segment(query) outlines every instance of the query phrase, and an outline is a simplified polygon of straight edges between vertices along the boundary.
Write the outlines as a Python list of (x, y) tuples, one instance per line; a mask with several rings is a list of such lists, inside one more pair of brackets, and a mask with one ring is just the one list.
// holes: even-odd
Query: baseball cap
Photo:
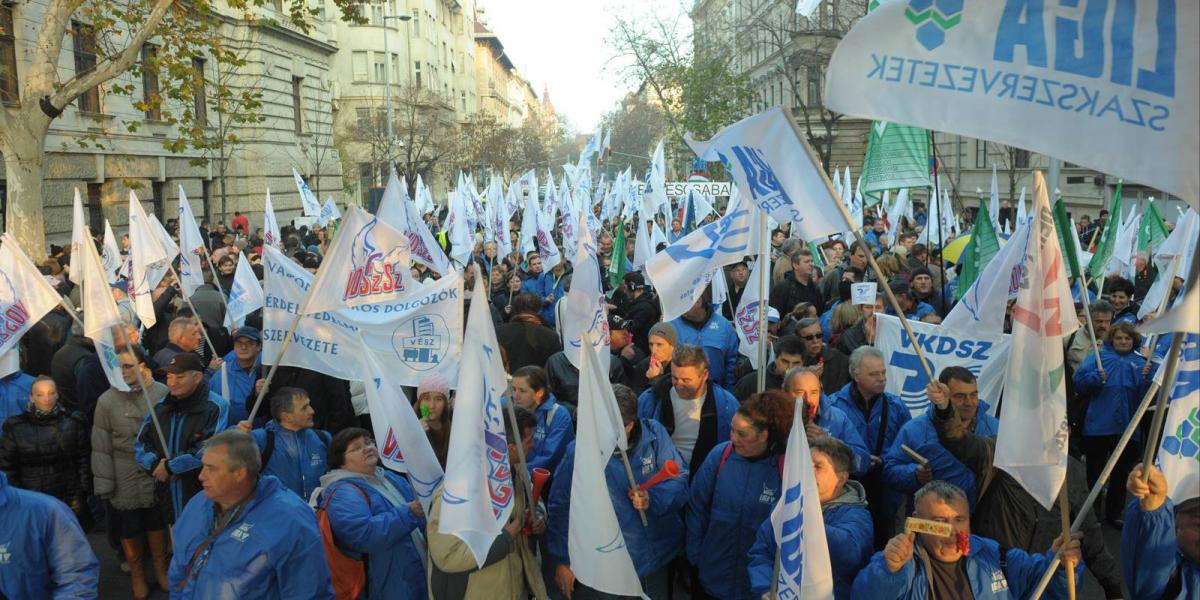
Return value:
[(204, 366), (199, 356), (190, 352), (180, 352), (174, 356), (168, 364), (161, 369), (166, 373), (173, 374), (179, 374), (191, 371), (204, 372)]
[(258, 342), (262, 341), (261, 333), (257, 328), (250, 326), (244, 326), (239, 328), (235, 331), (234, 338), (235, 341), (240, 338), (246, 338)]
[(627, 319), (615, 314), (610, 314), (608, 317), (608, 322), (609, 330), (629, 330), (631, 324)]

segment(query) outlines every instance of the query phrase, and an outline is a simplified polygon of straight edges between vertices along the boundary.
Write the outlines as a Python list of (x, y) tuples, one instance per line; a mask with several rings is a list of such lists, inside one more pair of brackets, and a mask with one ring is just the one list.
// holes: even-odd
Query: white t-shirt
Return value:
[(704, 394), (695, 399), (682, 399), (677, 393), (673, 386), (670, 390), (670, 398), (673, 409), (675, 426), (672, 440), (677, 449), (683, 457), (686, 463), (690, 463), (699, 432), (702, 408), (705, 398)]

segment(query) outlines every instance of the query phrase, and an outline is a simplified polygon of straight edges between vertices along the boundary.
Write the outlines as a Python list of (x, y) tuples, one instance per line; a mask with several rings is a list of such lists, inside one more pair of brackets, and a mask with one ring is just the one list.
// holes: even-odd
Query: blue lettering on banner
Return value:
[[(981, 375), (983, 366), (990, 358), (994, 342), (968, 339), (960, 340), (947, 336), (913, 333), (916, 337), (916, 346), (922, 350), (935, 372), (939, 369), (937, 357), (953, 357), (973, 362), (964, 366), (977, 377)], [(921, 363), (920, 357), (914, 352), (905, 352), (898, 350), (892, 353), (888, 365), (906, 373), (900, 394), (901, 399), (911, 411), (919, 410), (928, 404), (926, 389), (930, 381)], [(900, 331), (901, 349), (910, 349), (915, 345), (905, 331)]]
[[(790, 514), (783, 522), (780, 533), (779, 548), (780, 573), (781, 583), (790, 580), (800, 584), (803, 576), (804, 506), (804, 498), (801, 481), (784, 491), (783, 505), (778, 509)], [(791, 586), (780, 584), (779, 589), (783, 590)]]
[[(803, 217), (783, 188), (761, 149), (748, 146), (735, 145), (730, 148), (744, 174), (752, 199), (759, 208), (769, 213), (787, 208), (791, 214), (791, 221), (798, 223), (803, 221)], [(722, 156), (722, 161), (727, 162), (726, 158)]]

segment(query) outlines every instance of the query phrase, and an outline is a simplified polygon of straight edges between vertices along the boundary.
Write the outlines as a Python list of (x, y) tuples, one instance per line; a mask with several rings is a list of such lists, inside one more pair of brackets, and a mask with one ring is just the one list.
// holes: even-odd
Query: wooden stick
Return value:
[[(1068, 495), (1068, 483), (1065, 477), (1059, 495), (1062, 531), (1062, 546), (1065, 546), (1071, 539), (1070, 514), (1070, 509)], [(1075, 571), (1073, 565), (1066, 565), (1066, 572), (1068, 596), (1069, 600), (1076, 600), (1076, 588)]]
[[(637, 490), (638, 486), (630, 463), (625, 449), (618, 447), (617, 449), (620, 454), (626, 471), (630, 481), (631, 490)], [(648, 527), (648, 521), (644, 510), (639, 510), (639, 514), (643, 527)]]
[(1091, 312), (1091, 308), (1089, 296), (1090, 292), (1086, 278), (1081, 272), (1079, 282), (1081, 289), (1081, 295), (1089, 334), (1092, 341), (1091, 345), (1093, 350), (1098, 370), (1102, 378), (1106, 379), (1099, 349), (1099, 342), (1096, 337)]
[(901, 444), (901, 449), (915, 461), (923, 467), (928, 468), (929, 461), (924, 457), (905, 444)]
[[(1185, 334), (1181, 332), (1175, 332), (1172, 339), (1172, 343), (1168, 353), (1162, 380), (1163, 384), (1160, 389), (1150, 430), (1145, 441), (1142, 461), (1142, 465), (1151, 465), (1158, 448), (1158, 437), (1166, 416), (1168, 400), (1174, 385), (1182, 344)], [(1142, 483), (1148, 482), (1150, 469), (1143, 469)], [(1134, 422), (1130, 424), (1136, 425), (1138, 423)]]
[(772, 578), (770, 592), (770, 598), (773, 600), (779, 600), (778, 591), (778, 581), (781, 569), (781, 560), (778, 547), (777, 546), (773, 563)]

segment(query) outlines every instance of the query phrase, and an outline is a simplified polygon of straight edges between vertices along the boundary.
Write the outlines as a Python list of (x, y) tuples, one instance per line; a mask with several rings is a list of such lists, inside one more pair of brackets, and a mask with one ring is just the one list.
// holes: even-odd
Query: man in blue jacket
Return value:
[(917, 491), (915, 517), (951, 524), (956, 534), (944, 538), (932, 534), (902, 533), (889, 540), (884, 550), (874, 554), (869, 563), (855, 578), (852, 595), (855, 600), (930, 600), (946, 598), (960, 598), (965, 590), (970, 589), (974, 600), (1014, 600), (1028, 597), (1037, 585), (1053, 557), (1061, 549), (1062, 564), (1042, 598), (1063, 599), (1067, 598), (1065, 568), (1075, 568), (1076, 581), (1082, 581), (1079, 534), (1075, 534), (1064, 546), (1061, 537), (1055, 540), (1049, 553), (1033, 554), (1017, 549), (1002, 550), (995, 540), (970, 535), (969, 509), (965, 494), (952, 484), (934, 480)]
[[(826, 538), (834, 580), (834, 596), (836, 600), (849, 600), (854, 577), (871, 558), (873, 537), (871, 517), (862, 485), (849, 479), (849, 471), (855, 458), (849, 447), (840, 441), (828, 436), (809, 437), (815, 481), (820, 498)], [(778, 550), (771, 521), (767, 518), (758, 529), (756, 539), (748, 554), (749, 560), (748, 571), (753, 598), (761, 598), (769, 592), (775, 556)]]
[(739, 341), (733, 325), (721, 315), (713, 310), (711, 299), (711, 288), (706, 288), (701, 297), (690, 309), (671, 322), (677, 333), (677, 343), (702, 347), (708, 358), (708, 367), (711, 373), (710, 378), (715, 384), (731, 391), (736, 383), (735, 367), (738, 356)]
[[(620, 454), (615, 452), (605, 467), (605, 477), (611, 500), (628, 550), (645, 594), (653, 600), (669, 598), (668, 565), (684, 546), (684, 528), (681, 511), (688, 499), (688, 473), (686, 464), (664, 428), (657, 421), (639, 417), (638, 402), (632, 390), (617, 383), (613, 388), (628, 440), (628, 457), (636, 481), (640, 484), (653, 477), (669, 459), (679, 464), (680, 474), (651, 487), (642, 496), (631, 496), (629, 477)], [(569, 596), (585, 587), (575, 581), (568, 552), (569, 510), (576, 444), (572, 440), (553, 478), (548, 507), (547, 543), (549, 558), (556, 563), (556, 584), (562, 593)], [(642, 526), (638, 508), (645, 510), (648, 526)]]
[(99, 562), (74, 514), (63, 502), (45, 494), (11, 487), (5, 474), (0, 471), (0, 598), (96, 598), (99, 582)]
[(665, 377), (643, 392), (637, 402), (638, 418), (654, 419), (664, 426), (689, 469), (694, 472), (718, 443), (730, 439), (731, 422), (739, 404), (730, 393), (709, 380), (709, 362), (704, 350), (694, 345), (677, 345), (673, 351), (670, 378)]
[[(883, 476), (886, 483), (893, 490), (907, 497), (934, 478), (951, 483), (963, 490), (973, 510), (977, 491), (975, 478), (970, 469), (956, 458), (939, 443), (937, 431), (932, 421), (932, 414), (936, 407), (932, 403), (927, 412), (913, 419), (902, 426), (891, 448), (886, 452)], [(960, 365), (944, 368), (938, 379), (949, 388), (950, 404), (968, 431), (979, 436), (996, 438), (999, 422), (980, 405), (976, 376)], [(902, 444), (913, 450), (927, 460), (928, 464), (920, 464), (902, 449)]]
[(886, 392), (887, 376), (884, 360), (879, 350), (870, 346), (860, 346), (850, 355), (850, 368), (851, 382), (830, 397), (832, 404), (842, 410), (862, 437), (870, 454), (867, 474), (859, 478), (866, 488), (874, 519), (875, 547), (881, 547), (891, 535), (895, 520), (894, 516), (904, 499), (888, 489), (882, 479), (883, 457), (891, 447), (901, 427), (911, 419), (910, 411), (897, 396)]
[(252, 435), (260, 453), (263, 474), (276, 477), (285, 488), (290, 490), (307, 502), (315, 488), (321, 487), (320, 479), (328, 470), (327, 458), (331, 437), (327, 432), (314, 428), (314, 411), (307, 393), (299, 388), (287, 387), (278, 390), (270, 398), (271, 421), (263, 428), (251, 430), (251, 423), (247, 420), (240, 421), (236, 427), (243, 432)]
[(1168, 496), (1168, 485), (1163, 473), (1152, 465), (1147, 483), (1142, 481), (1143, 467), (1139, 464), (1130, 473), (1127, 483), (1127, 492), (1136, 499), (1127, 506), (1121, 540), (1121, 567), (1132, 598), (1136, 600), (1185, 600), (1200, 597), (1200, 498), (1191, 498), (1175, 506)]
[(556, 322), (555, 305), (566, 293), (565, 289), (566, 281), (566, 261), (562, 260), (551, 269), (525, 281), (522, 285), (521, 292), (533, 293), (543, 301), (542, 309), (539, 315), (547, 326), (553, 328)]
[(261, 334), (258, 329), (250, 326), (244, 326), (236, 330), (232, 350), (223, 357), (223, 367), (215, 370), (210, 380), (210, 388), (220, 394), (224, 394), (225, 377), (228, 377), (228, 402), (230, 406), (229, 423), (239, 423), (248, 418), (249, 412), (257, 395), (256, 390), (261, 364)]
[(334, 599), (324, 548), (312, 510), (271, 476), (260, 476), (261, 465), (258, 450), (252, 438), (241, 431), (226, 431), (213, 436), (205, 445), (201, 476), (205, 492), (189, 501), (174, 527), (174, 553), (168, 573), (173, 599), (244, 598), (284, 599), (297, 598)]
[(871, 466), (871, 455), (861, 437), (845, 413), (821, 393), (822, 386), (819, 377), (812, 367), (795, 367), (787, 371), (784, 382), (784, 391), (796, 400), (800, 400), (805, 411), (804, 420), (807, 435), (810, 439), (825, 435), (830, 436), (844, 443), (851, 449), (854, 459), (850, 467), (851, 474), (857, 476), (865, 474)]

